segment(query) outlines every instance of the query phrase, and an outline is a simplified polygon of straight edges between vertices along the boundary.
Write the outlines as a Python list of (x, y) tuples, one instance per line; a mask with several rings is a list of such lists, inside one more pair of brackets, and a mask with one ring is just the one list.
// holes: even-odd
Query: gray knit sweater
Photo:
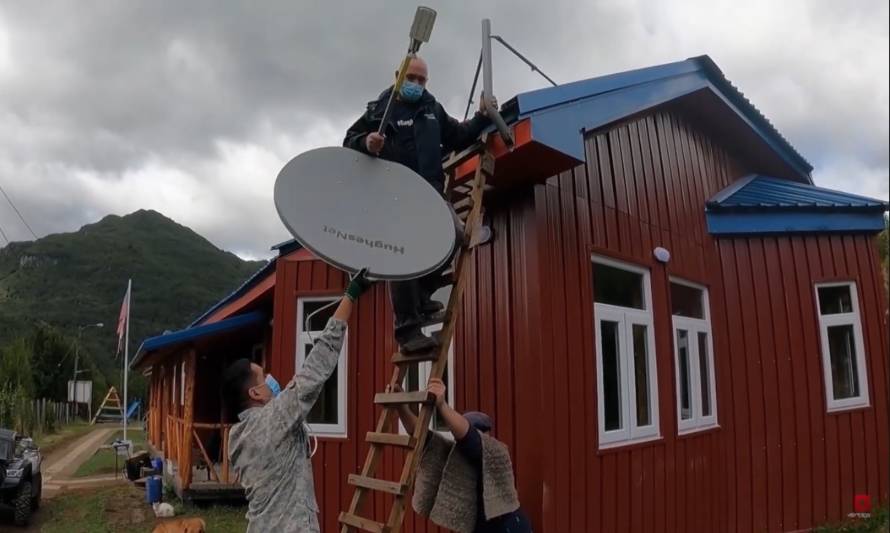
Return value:
[[(477, 514), (476, 488), (477, 482), (477, 471), (455, 448), (454, 443), (436, 433), (431, 433), (422, 454), (416, 478), (412, 504), (416, 512), (440, 526), (462, 533), (473, 533)], [(518, 510), (519, 504), (509, 451), (505, 444), (482, 432), (483, 458), (483, 504), (485, 516), (487, 520)]]

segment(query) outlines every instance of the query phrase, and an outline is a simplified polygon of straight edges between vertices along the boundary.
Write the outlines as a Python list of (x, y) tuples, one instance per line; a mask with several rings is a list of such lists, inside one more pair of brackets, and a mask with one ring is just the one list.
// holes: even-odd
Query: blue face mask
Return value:
[(400, 89), (400, 96), (402, 100), (410, 103), (417, 102), (422, 96), (424, 91), (424, 87), (414, 82), (405, 80)]
[(279, 384), (271, 374), (270, 374), (265, 377), (265, 382), (268, 387), (269, 388), (273, 398), (277, 397), (281, 393), (281, 388)]

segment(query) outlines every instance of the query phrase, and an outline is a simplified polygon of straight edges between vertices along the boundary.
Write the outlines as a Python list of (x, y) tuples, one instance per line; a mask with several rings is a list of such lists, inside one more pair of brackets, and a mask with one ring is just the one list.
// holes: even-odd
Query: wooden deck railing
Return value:
[[(210, 477), (219, 484), (237, 484), (238, 480), (231, 470), (228, 457), (229, 435), (232, 424), (194, 422), (188, 425), (185, 419), (168, 415), (165, 436), (165, 447), (168, 460), (173, 460), (178, 468), (178, 474), (182, 488), (187, 490), (192, 482), (193, 455), (197, 453), (207, 466)], [(219, 432), (221, 445), (221, 462), (214, 461), (209, 455), (199, 435), (197, 430), (213, 430)]]

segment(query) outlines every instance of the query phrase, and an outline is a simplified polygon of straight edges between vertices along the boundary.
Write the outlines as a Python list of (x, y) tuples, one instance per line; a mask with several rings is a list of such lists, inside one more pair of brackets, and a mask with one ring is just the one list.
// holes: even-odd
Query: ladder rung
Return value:
[(403, 496), (406, 490), (405, 486), (399, 483), (367, 477), (351, 473), (348, 477), (348, 483), (354, 486), (361, 487), (367, 489)]
[(344, 512), (341, 512), (339, 516), (339, 522), (343, 524), (373, 533), (385, 533), (389, 531), (385, 525), (369, 519)]
[(393, 354), (391, 361), (392, 363), (397, 365), (402, 364), (406, 364), (422, 362), (435, 361), (438, 359), (438, 348), (435, 348), (426, 352), (406, 355), (399, 352)]
[(412, 436), (389, 433), (367, 432), (365, 440), (370, 443), (384, 444), (409, 448), (413, 448), (415, 442)]
[(448, 170), (465, 161), (475, 155), (479, 154), (485, 147), (484, 143), (478, 140), (477, 142), (458, 153), (446, 159), (443, 163), (443, 168)]
[(435, 397), (427, 391), (417, 391), (413, 392), (385, 393), (376, 393), (374, 403), (380, 405), (398, 405), (407, 404), (432, 403), (435, 401)]
[(459, 212), (470, 209), (473, 205), (473, 201), (472, 197), (467, 197), (453, 204), (455, 211)]

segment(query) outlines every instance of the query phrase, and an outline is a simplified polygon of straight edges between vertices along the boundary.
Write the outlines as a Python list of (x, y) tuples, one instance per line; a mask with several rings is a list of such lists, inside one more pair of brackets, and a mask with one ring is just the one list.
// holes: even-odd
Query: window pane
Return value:
[(671, 283), (671, 296), (672, 314), (682, 316), (694, 318), (704, 319), (704, 310), (702, 292), (700, 289), (676, 283)]
[(643, 286), (643, 276), (640, 274), (602, 264), (594, 263), (594, 280), (595, 302), (631, 308), (644, 309)]
[(647, 326), (643, 325), (633, 324), (634, 359), (635, 386), (636, 400), (636, 422), (638, 427), (647, 426), (651, 424), (649, 389), (648, 349), (647, 334)]
[(601, 326), (602, 344), (601, 348), (603, 372), (603, 395), (605, 419), (605, 430), (613, 430), (622, 428), (621, 411), (621, 387), (620, 362), (620, 341), (619, 336), (620, 324), (616, 322), (602, 321)]
[[(337, 380), (339, 369), (336, 369), (325, 383), (317, 401), (306, 418), (307, 423), (312, 424), (338, 424), (338, 380)], [(312, 344), (304, 343), (302, 346), (303, 351), (301, 355), (301, 367), (312, 348)]]
[[(329, 318), (333, 316), (336, 306), (330, 304), (334, 299), (320, 301), (303, 301), (303, 322), (300, 326), (301, 331), (311, 331), (313, 332), (322, 331), (326, 325)], [(329, 304), (330, 306), (312, 316), (309, 315)], [(308, 330), (305, 323), (306, 317), (310, 317), (308, 327)]]
[(857, 360), (855, 350), (853, 325), (827, 327), (834, 397), (837, 400), (856, 397), (860, 396), (858, 377)]
[(711, 388), (710, 379), (708, 334), (703, 332), (698, 332), (698, 350), (701, 390), (700, 392), (701, 396), (702, 416), (711, 416)]
[(849, 285), (842, 286), (822, 287), (818, 289), (820, 309), (822, 315), (848, 313), (853, 311)]
[(680, 409), (681, 419), (685, 420), (692, 419), (689, 366), (689, 339), (688, 331), (679, 329), (677, 332), (679, 372), (680, 400)]

